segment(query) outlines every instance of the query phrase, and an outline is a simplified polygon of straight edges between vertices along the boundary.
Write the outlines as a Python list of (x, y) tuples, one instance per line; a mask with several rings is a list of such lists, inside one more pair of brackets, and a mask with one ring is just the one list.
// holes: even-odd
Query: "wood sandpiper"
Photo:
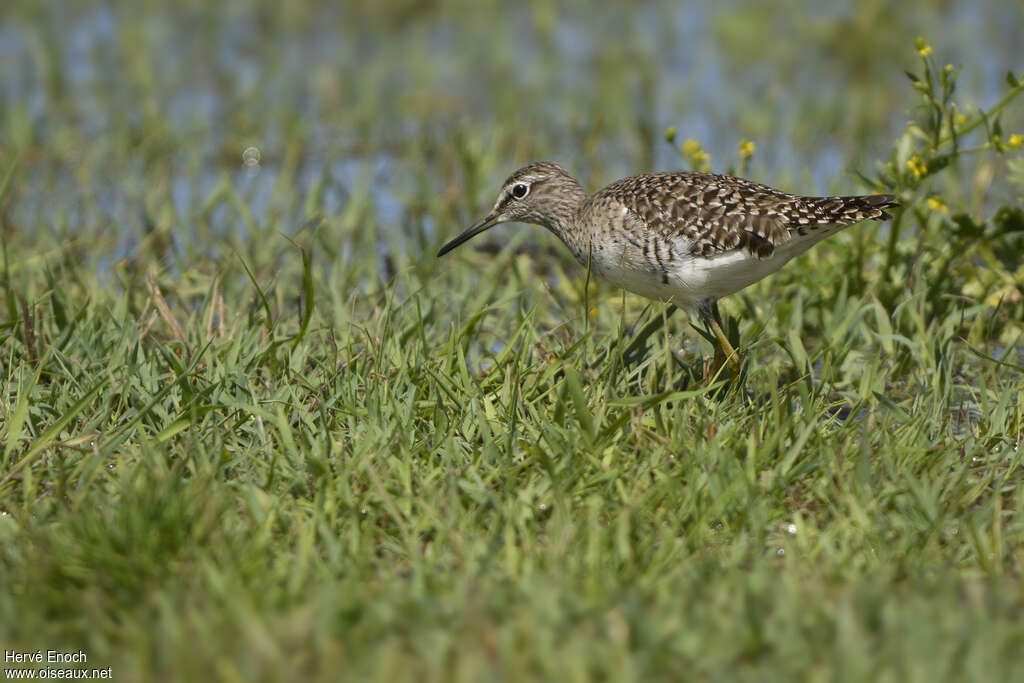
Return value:
[(537, 162), (518, 169), (504, 182), (491, 213), (439, 249), (439, 257), (495, 225), (511, 221), (541, 225), (551, 231), (569, 248), (576, 260), (596, 275), (620, 287), (650, 299), (672, 303), (690, 312), (696, 311), (717, 339), (713, 366), (705, 381), (715, 376), (727, 361), (733, 379), (739, 377), (739, 357), (724, 332), (717, 302), (771, 274), (826, 237), (861, 221), (890, 219), (886, 209), (898, 206), (894, 195), (831, 197), (808, 197), (784, 193), (764, 185), (731, 176), (691, 172), (660, 172), (627, 177), (589, 196), (576, 179), (557, 163)]

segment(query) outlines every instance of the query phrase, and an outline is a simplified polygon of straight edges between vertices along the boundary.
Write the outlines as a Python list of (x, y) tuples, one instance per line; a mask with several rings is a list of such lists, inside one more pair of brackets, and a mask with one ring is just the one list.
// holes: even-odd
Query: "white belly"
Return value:
[(828, 226), (778, 246), (770, 258), (761, 259), (745, 250), (736, 250), (708, 257), (689, 255), (689, 245), (681, 245), (676, 253), (686, 255), (671, 262), (652, 262), (642, 254), (640, 250), (627, 243), (621, 244), (616, 248), (605, 248), (592, 254), (591, 267), (596, 275), (619, 287), (650, 299), (675, 303), (679, 307), (693, 310), (699, 300), (718, 299), (733, 294), (775, 272), (789, 261), (837, 230), (840, 226)]

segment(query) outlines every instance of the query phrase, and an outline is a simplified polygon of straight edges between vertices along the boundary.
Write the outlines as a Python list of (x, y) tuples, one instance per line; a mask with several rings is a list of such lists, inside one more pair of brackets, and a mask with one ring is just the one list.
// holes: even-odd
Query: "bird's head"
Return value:
[(557, 233), (560, 220), (574, 211), (585, 194), (576, 180), (560, 165), (550, 162), (535, 162), (518, 169), (504, 182), (493, 207), (489, 214), (442, 247), (437, 256), (442, 256), (479, 234), (498, 224), (512, 221), (542, 225)]

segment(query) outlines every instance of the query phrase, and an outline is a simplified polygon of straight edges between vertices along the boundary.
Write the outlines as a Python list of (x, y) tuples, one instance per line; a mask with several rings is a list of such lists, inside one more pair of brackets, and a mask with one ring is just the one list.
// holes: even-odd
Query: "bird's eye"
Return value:
[(529, 192), (529, 187), (525, 184), (520, 183), (515, 185), (512, 190), (512, 196), (517, 199), (523, 198)]

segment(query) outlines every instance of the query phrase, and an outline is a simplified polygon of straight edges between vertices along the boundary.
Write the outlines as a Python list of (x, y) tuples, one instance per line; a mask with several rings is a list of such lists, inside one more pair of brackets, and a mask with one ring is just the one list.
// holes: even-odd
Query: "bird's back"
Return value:
[(769, 275), (825, 237), (862, 220), (889, 218), (885, 209), (895, 205), (895, 197), (887, 195), (844, 197), (806, 197), (781, 192), (765, 185), (725, 175), (677, 172), (644, 174), (619, 180), (587, 198), (580, 209), (575, 234), (565, 239), (580, 261), (589, 265), (600, 276), (621, 287), (652, 299), (668, 300), (689, 309), (703, 299), (715, 300), (733, 293)]
[(612, 213), (620, 207), (633, 215), (645, 229), (664, 240), (685, 241), (691, 254), (708, 257), (741, 248), (761, 258), (769, 258), (778, 247), (811, 234), (821, 227), (843, 227), (870, 219), (883, 220), (892, 217), (884, 210), (897, 204), (893, 195), (875, 195), (836, 197), (806, 197), (785, 193), (765, 185), (726, 175), (687, 172), (663, 172), (633, 176), (615, 182), (588, 198), (582, 213), (592, 217), (599, 212)]

